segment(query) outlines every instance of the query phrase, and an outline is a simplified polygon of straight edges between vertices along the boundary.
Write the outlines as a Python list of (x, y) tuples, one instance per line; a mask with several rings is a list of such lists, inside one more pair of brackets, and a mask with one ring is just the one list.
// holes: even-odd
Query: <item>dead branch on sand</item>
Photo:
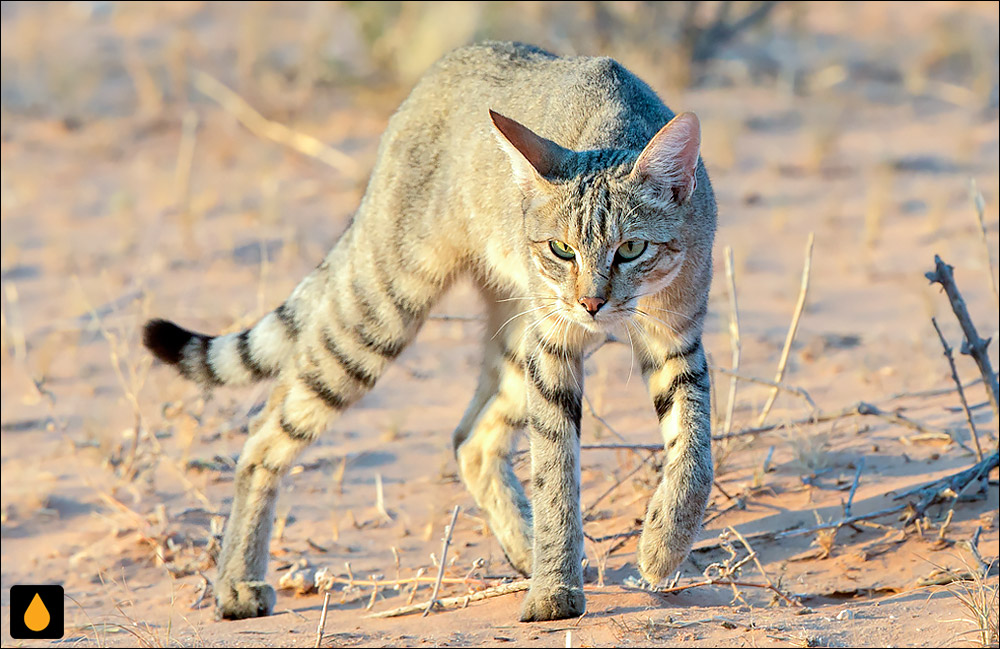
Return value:
[[(776, 600), (781, 600), (790, 606), (803, 607), (802, 603), (796, 598), (785, 593), (768, 577), (747, 538), (732, 527), (728, 527), (719, 536), (718, 545), (731, 555), (723, 561), (713, 563), (705, 568), (702, 580), (688, 584), (680, 585), (672, 584), (666, 587), (649, 589), (627, 584), (626, 587), (631, 587), (663, 595), (706, 586), (723, 586), (732, 588), (734, 595), (734, 601), (743, 599), (739, 588), (757, 588), (771, 591)], [(764, 579), (764, 583), (749, 582), (738, 579), (738, 574), (742, 567), (752, 561), (754, 562)], [(735, 535), (747, 552), (747, 556), (739, 557), (739, 553), (730, 542), (730, 534)]]
[[(887, 411), (867, 402), (861, 401), (837, 411), (827, 412), (820, 411), (808, 417), (757, 427), (745, 428), (728, 434), (717, 434), (712, 436), (713, 441), (718, 441), (738, 437), (760, 434), (788, 428), (811, 425), (840, 419), (855, 415), (876, 417), (891, 423), (903, 426), (919, 432), (937, 436), (947, 436), (971, 453), (972, 451), (956, 440), (949, 431), (924, 424), (893, 411)], [(662, 451), (664, 446), (657, 444), (625, 444), (603, 443), (582, 445), (580, 450), (629, 450)]]
[[(465, 607), (472, 602), (528, 590), (530, 584), (530, 580), (520, 580), (489, 588), (466, 595), (443, 598), (435, 601), (438, 608), (445, 608), (459, 606)], [(428, 607), (426, 603), (405, 606), (369, 615), (370, 618), (383, 618), (396, 617), (423, 611)]]
[(980, 338), (966, 307), (965, 302), (954, 281), (953, 267), (943, 262), (939, 256), (935, 255), (935, 270), (924, 274), (931, 283), (938, 283), (944, 288), (954, 313), (963, 331), (965, 337), (960, 352), (971, 356), (977, 365), (986, 385), (988, 398), (992, 406), (995, 420), (1000, 421), (1000, 387), (997, 376), (992, 367), (987, 350), (990, 340)]
[(942, 345), (944, 352), (943, 352), (949, 364), (952, 378), (956, 385), (960, 400), (975, 443), (976, 453), (978, 461), (982, 461), (983, 456), (976, 427), (960, 380), (958, 376), (952, 352), (952, 348), (947, 342), (937, 323), (936, 318), (932, 317), (931, 321)]
[(451, 521), (447, 527), (443, 541), (439, 570), (432, 593), (430, 601), (427, 604), (422, 616), (426, 617), (435, 606), (446, 566), (446, 558), (452, 535), (459, 511), (461, 506), (456, 505), (452, 514)]
[(967, 469), (908, 490), (893, 497), (897, 500), (916, 495), (921, 497), (906, 520), (907, 523), (921, 517), (928, 506), (940, 500), (948, 498), (957, 498), (962, 495), (975, 483), (983, 479), (992, 470), (1000, 465), (1000, 448)]

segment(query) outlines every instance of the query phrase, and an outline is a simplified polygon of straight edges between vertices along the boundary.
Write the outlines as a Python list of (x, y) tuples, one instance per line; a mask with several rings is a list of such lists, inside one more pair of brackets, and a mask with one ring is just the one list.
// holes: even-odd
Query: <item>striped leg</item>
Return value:
[(511, 463), (511, 456), (525, 423), (525, 385), (520, 351), (515, 347), (520, 339), (523, 326), (510, 322), (498, 336), (493, 336), (514, 313), (513, 309), (494, 307), (489, 314), (483, 367), (477, 392), (453, 438), (461, 477), (479, 506), (486, 512), (490, 525), (511, 565), (524, 575), (530, 574), (532, 561), (531, 534), (531, 508)]
[(269, 615), (275, 603), (275, 592), (264, 580), (267, 570), (269, 542), (280, 480), (298, 453), (308, 445), (308, 441), (286, 435), (280, 425), (288, 391), (288, 385), (281, 381), (273, 390), (264, 409), (251, 423), (251, 434), (242, 451), (235, 475), (235, 494), (219, 561), (219, 576), (214, 585), (218, 618), (237, 619)]
[(638, 547), (638, 561), (641, 574), (649, 583), (656, 584), (674, 572), (687, 555), (700, 528), (713, 482), (713, 470), (711, 448), (710, 388), (707, 362), (698, 331), (689, 341), (669, 342), (656, 336), (655, 329), (647, 329), (646, 346), (641, 362), (660, 425), (666, 451), (661, 481), (648, 503), (643, 530)]
[(534, 526), (532, 583), (522, 609), (521, 621), (543, 621), (579, 616), (585, 611), (583, 588), (583, 534), (580, 504), (580, 471), (579, 458), (582, 387), (582, 344), (557, 344), (557, 338), (536, 330), (527, 341), (525, 366), (533, 488), (532, 501)]
[(228, 619), (269, 615), (274, 603), (274, 592), (264, 581), (267, 572), (268, 550), (278, 485), (298, 454), (329, 426), (333, 419), (373, 387), (381, 373), (412, 339), (424, 319), (428, 306), (440, 295), (441, 284), (410, 273), (390, 282), (384, 278), (395, 269), (356, 260), (329, 277), (328, 297), (314, 306), (318, 310), (307, 327), (290, 328), (296, 340), (296, 356), (279, 376), (278, 383), (245, 446), (238, 465), (233, 506), (225, 534), (216, 589), (219, 615)]

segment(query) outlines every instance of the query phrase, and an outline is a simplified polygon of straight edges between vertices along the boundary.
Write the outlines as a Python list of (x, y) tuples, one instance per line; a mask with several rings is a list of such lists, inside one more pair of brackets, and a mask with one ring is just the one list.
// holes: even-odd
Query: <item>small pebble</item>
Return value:
[(848, 620), (854, 618), (854, 614), (850, 609), (845, 609), (838, 613), (835, 619), (840, 620)]

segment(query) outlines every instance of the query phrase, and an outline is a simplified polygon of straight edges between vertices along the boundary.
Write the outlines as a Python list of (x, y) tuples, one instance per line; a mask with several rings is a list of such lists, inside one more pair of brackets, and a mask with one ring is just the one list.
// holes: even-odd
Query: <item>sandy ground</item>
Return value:
[[(872, 70), (830, 65), (806, 94), (777, 83), (705, 87), (665, 98), (672, 108), (697, 111), (704, 124), (704, 154), (720, 203), (715, 276), (705, 338), (714, 366), (731, 367), (724, 246), (734, 251), (742, 346), (741, 373), (772, 379), (799, 290), (806, 239), (815, 234), (808, 298), (784, 378), (829, 413), (863, 400), (954, 436), (960, 444), (869, 416), (796, 426), (716, 445), (717, 481), (701, 539), (681, 572), (680, 585), (696, 582), (706, 566), (728, 560), (718, 538), (730, 526), (748, 538), (768, 577), (803, 606), (774, 602), (769, 590), (704, 586), (666, 595), (635, 588), (635, 529), (657, 475), (657, 455), (629, 450), (583, 450), (583, 500), (590, 537), (627, 536), (588, 544), (587, 615), (546, 625), (516, 622), (523, 592), (430, 614), (376, 620), (366, 616), (407, 603), (411, 588), (337, 587), (330, 600), (323, 646), (374, 645), (969, 646), (979, 641), (969, 612), (955, 595), (963, 586), (919, 586), (938, 566), (963, 570), (973, 558), (961, 545), (981, 526), (978, 549), (988, 562), (999, 554), (997, 471), (977, 498), (956, 504), (950, 525), (942, 527), (947, 504), (931, 506), (922, 524), (903, 527), (894, 515), (839, 530), (831, 544), (811, 533), (777, 539), (754, 533), (792, 531), (841, 518), (858, 465), (863, 465), (851, 512), (863, 514), (895, 505), (894, 494), (970, 466), (973, 445), (956, 393), (920, 394), (954, 386), (929, 318), (934, 315), (956, 347), (961, 335), (944, 295), (923, 278), (937, 253), (950, 263), (981, 333), (998, 339), (998, 305), (990, 281), (997, 259), (998, 120), (984, 93), (931, 80), (917, 91)], [(343, 230), (360, 197), (363, 182), (252, 134), (210, 101), (167, 105), (158, 114), (31, 111), (7, 97), (2, 126), (3, 353), (2, 358), (2, 644), (40, 646), (9, 637), (9, 586), (20, 583), (63, 583), (68, 597), (65, 643), (82, 646), (313, 646), (324, 596), (281, 591), (272, 618), (219, 623), (201, 594), (204, 578), (213, 579), (212, 550), (232, 498), (233, 461), (246, 437), (246, 413), (266, 395), (266, 387), (203, 395), (145, 355), (137, 339), (146, 317), (167, 316), (195, 329), (222, 332), (245, 326), (279, 303)], [(275, 584), (301, 558), (346, 578), (390, 580), (435, 574), (443, 531), (455, 506), (461, 506), (444, 573), (467, 582), (443, 585), (442, 596), (461, 595), (514, 577), (481, 514), (458, 480), (449, 437), (472, 393), (484, 327), (475, 291), (463, 283), (444, 299), (421, 333), (375, 389), (305, 453), (282, 489), (268, 580)], [(587, 393), (599, 418), (585, 412), (582, 443), (657, 443), (655, 417), (625, 346), (611, 343), (587, 361)], [(863, 51), (909, 56), (913, 42), (945, 18), (976, 23), (997, 43), (996, 6), (928, 7), (923, 18), (884, 5), (859, 29), (846, 17), (813, 6), (807, 16), (819, 34)], [(297, 120), (296, 127), (346, 151), (368, 170), (384, 123), (406, 89), (326, 95), (322, 117)], [(753, 427), (769, 388), (740, 381), (733, 429)], [(994, 448), (996, 429), (981, 384), (967, 390), (984, 449)], [(3, 22), (4, 80), (31, 72), (11, 63), (21, 18), (6, 15)], [(788, 422), (811, 413), (804, 399), (782, 392), (768, 422)], [(179, 158), (185, 113), (199, 118), (189, 183)], [(984, 196), (986, 245), (969, 194), (970, 177)], [(729, 393), (729, 376), (713, 373), (720, 423)], [(996, 616), (996, 573), (979, 590)], [(979, 376), (968, 356), (957, 360), (964, 382)], [(747, 583), (766, 580), (751, 561), (739, 573)], [(46, 33), (52, 40), (77, 29), (69, 18)], [(423, 582), (413, 600), (427, 602), (431, 585)], [(117, 88), (109, 86), (103, 100), (114, 106)], [(386, 512), (376, 507), (380, 481)]]

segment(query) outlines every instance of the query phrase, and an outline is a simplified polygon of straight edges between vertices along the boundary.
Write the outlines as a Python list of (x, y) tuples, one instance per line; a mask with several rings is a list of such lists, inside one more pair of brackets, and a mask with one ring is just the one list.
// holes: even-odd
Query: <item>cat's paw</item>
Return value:
[(529, 591), (523, 606), (520, 620), (523, 622), (546, 621), (578, 617), (584, 613), (586, 608), (584, 594), (582, 588), (565, 586), (558, 586), (554, 588), (533, 587)]
[(262, 617), (270, 615), (276, 602), (276, 595), (274, 589), (264, 581), (236, 581), (238, 582), (222, 583), (216, 585), (216, 619), (242, 619), (256, 617)]
[(688, 551), (686, 547), (681, 549), (671, 548), (660, 531), (647, 528), (642, 532), (637, 550), (639, 571), (642, 577), (652, 585), (657, 585), (674, 573), (682, 561), (686, 558)]

